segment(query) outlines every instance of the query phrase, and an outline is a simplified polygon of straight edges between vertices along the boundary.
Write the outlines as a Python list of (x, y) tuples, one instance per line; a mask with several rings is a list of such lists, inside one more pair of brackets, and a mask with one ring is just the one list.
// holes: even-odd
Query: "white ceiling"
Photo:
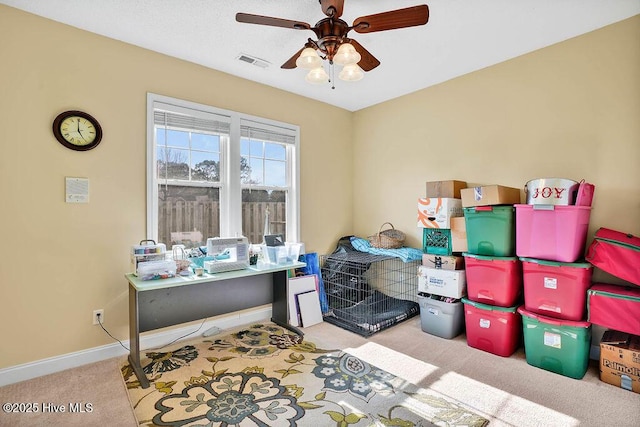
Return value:
[[(325, 17), (317, 0), (0, 0), (4, 4), (85, 30), (231, 74), (353, 111), (422, 89), (640, 14), (640, 0), (345, 0), (342, 19), (350, 24), (358, 17), (426, 3), (430, 10), (429, 22), (423, 26), (364, 34), (353, 31), (348, 34), (381, 61), (381, 65), (369, 72), (360, 81), (349, 83), (336, 80), (335, 89), (328, 85), (311, 85), (304, 80), (305, 71), (301, 69), (286, 70), (279, 67), (302, 47), (309, 37), (316, 38), (311, 31), (239, 23), (235, 22), (235, 13), (242, 12), (306, 22), (312, 25)], [(269, 67), (262, 68), (237, 60), (241, 53), (269, 62)]]

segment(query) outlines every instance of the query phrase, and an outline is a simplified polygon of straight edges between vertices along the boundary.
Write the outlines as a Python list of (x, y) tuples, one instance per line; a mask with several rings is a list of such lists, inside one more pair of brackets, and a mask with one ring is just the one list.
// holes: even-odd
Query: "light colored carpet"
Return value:
[[(431, 389), (464, 402), (479, 414), (490, 420), (489, 426), (522, 426), (601, 427), (605, 426), (636, 427), (640, 425), (640, 395), (599, 381), (597, 362), (592, 361), (584, 378), (577, 380), (540, 369), (526, 363), (523, 348), (507, 359), (469, 347), (464, 334), (450, 341), (422, 332), (418, 316), (407, 321), (367, 338), (348, 332), (326, 322), (304, 329), (305, 337), (323, 348), (338, 348), (420, 387)], [(49, 402), (60, 403), (80, 401), (93, 403), (94, 411), (89, 414), (51, 414), (20, 415), (0, 413), (0, 426), (17, 426), (49, 425), (58, 426), (94, 425), (105, 426), (137, 426), (120, 371), (125, 358), (117, 358), (0, 388), (1, 402)]]
[(422, 332), (419, 316), (365, 339), (352, 334), (337, 333), (334, 328), (327, 327), (326, 323), (309, 328), (304, 332), (320, 343), (326, 340), (342, 346), (341, 348), (415, 384), (456, 398), (480, 414), (490, 419), (490, 426), (553, 427), (601, 427), (605, 426), (634, 427), (640, 426), (640, 395), (599, 381), (598, 363), (592, 360), (584, 379), (577, 380), (544, 370), (527, 364), (523, 348), (518, 349), (512, 356), (506, 358), (469, 347), (464, 333), (451, 340), (441, 338)]
[(126, 387), (120, 372), (121, 357), (90, 364), (10, 385), (0, 387), (0, 403), (19, 403), (30, 404), (32, 412), (26, 413), (12, 413), (0, 412), (0, 426), (22, 427), (45, 426), (123, 426), (137, 426), (132, 408), (127, 397)]
[(143, 390), (128, 364), (123, 365), (123, 373), (137, 418), (141, 425), (186, 426), (311, 426), (347, 425), (428, 426), (464, 425), (472, 427), (485, 427), (489, 421), (465, 408), (462, 403), (435, 391), (416, 387), (404, 380), (341, 350), (319, 347), (309, 339), (304, 339), (273, 323), (265, 322), (246, 326), (223, 334), (186, 341), (161, 352), (148, 352), (141, 364), (151, 384)]

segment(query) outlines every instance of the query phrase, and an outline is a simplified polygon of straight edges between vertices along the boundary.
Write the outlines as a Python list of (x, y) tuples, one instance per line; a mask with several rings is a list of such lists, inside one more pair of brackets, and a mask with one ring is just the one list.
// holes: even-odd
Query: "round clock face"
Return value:
[(53, 123), (53, 132), (57, 140), (66, 147), (74, 150), (83, 151), (89, 150), (96, 147), (100, 142), (102, 138), (102, 130), (97, 120), (90, 115), (80, 111), (67, 111), (58, 115)]

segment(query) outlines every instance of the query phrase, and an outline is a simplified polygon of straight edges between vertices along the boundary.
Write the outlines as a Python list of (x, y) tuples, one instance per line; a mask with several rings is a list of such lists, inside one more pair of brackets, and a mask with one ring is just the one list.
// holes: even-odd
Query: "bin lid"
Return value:
[(547, 266), (558, 267), (586, 268), (590, 268), (594, 267), (589, 263), (585, 262), (577, 262), (569, 263), (554, 261), (537, 259), (524, 257), (520, 257), (521, 262), (527, 262), (534, 263)]
[(593, 295), (604, 295), (609, 297), (629, 300), (634, 301), (640, 301), (640, 288), (633, 286), (628, 286), (600, 283), (594, 283), (587, 291), (588, 300)]
[(519, 261), (518, 257), (507, 257), (491, 256), (475, 254), (465, 252), (462, 254), (464, 257), (468, 257), (481, 260), (490, 261)]
[(530, 311), (526, 310), (524, 306), (520, 306), (517, 310), (521, 315), (529, 318), (534, 319), (542, 323), (560, 327), (589, 328), (591, 327), (591, 323), (586, 321), (575, 321), (564, 319), (555, 318), (547, 316), (537, 314)]
[(464, 207), (463, 212), (469, 213), (486, 211), (484, 212), (497, 211), (515, 211), (514, 205), (488, 205), (486, 206)]
[(518, 306), (507, 307), (503, 307), (486, 304), (474, 301), (472, 301), (465, 297), (460, 300), (465, 304), (467, 304), (483, 310), (492, 311), (498, 311), (505, 312), (516, 313)]
[(561, 205), (539, 204), (534, 205), (528, 204), (513, 204), (514, 208), (517, 210), (536, 210), (555, 211), (559, 211), (563, 210), (570, 211), (591, 210), (591, 206), (567, 205)]

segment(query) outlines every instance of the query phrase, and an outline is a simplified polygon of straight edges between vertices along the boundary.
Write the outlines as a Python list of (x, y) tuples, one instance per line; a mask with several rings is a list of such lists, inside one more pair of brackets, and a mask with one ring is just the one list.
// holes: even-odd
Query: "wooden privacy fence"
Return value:
[[(219, 212), (220, 208), (220, 201), (201, 200), (189, 201), (179, 200), (159, 201), (159, 241), (168, 245), (182, 243), (189, 247), (204, 244), (207, 238), (220, 236)], [(268, 208), (270, 222), (269, 227), (272, 234), (279, 233), (285, 235), (286, 217), (286, 202), (242, 202), (242, 227), (243, 235), (248, 238), (250, 243), (258, 244), (262, 242), (265, 226), (265, 216)], [(190, 237), (201, 233), (202, 241), (190, 243)]]

